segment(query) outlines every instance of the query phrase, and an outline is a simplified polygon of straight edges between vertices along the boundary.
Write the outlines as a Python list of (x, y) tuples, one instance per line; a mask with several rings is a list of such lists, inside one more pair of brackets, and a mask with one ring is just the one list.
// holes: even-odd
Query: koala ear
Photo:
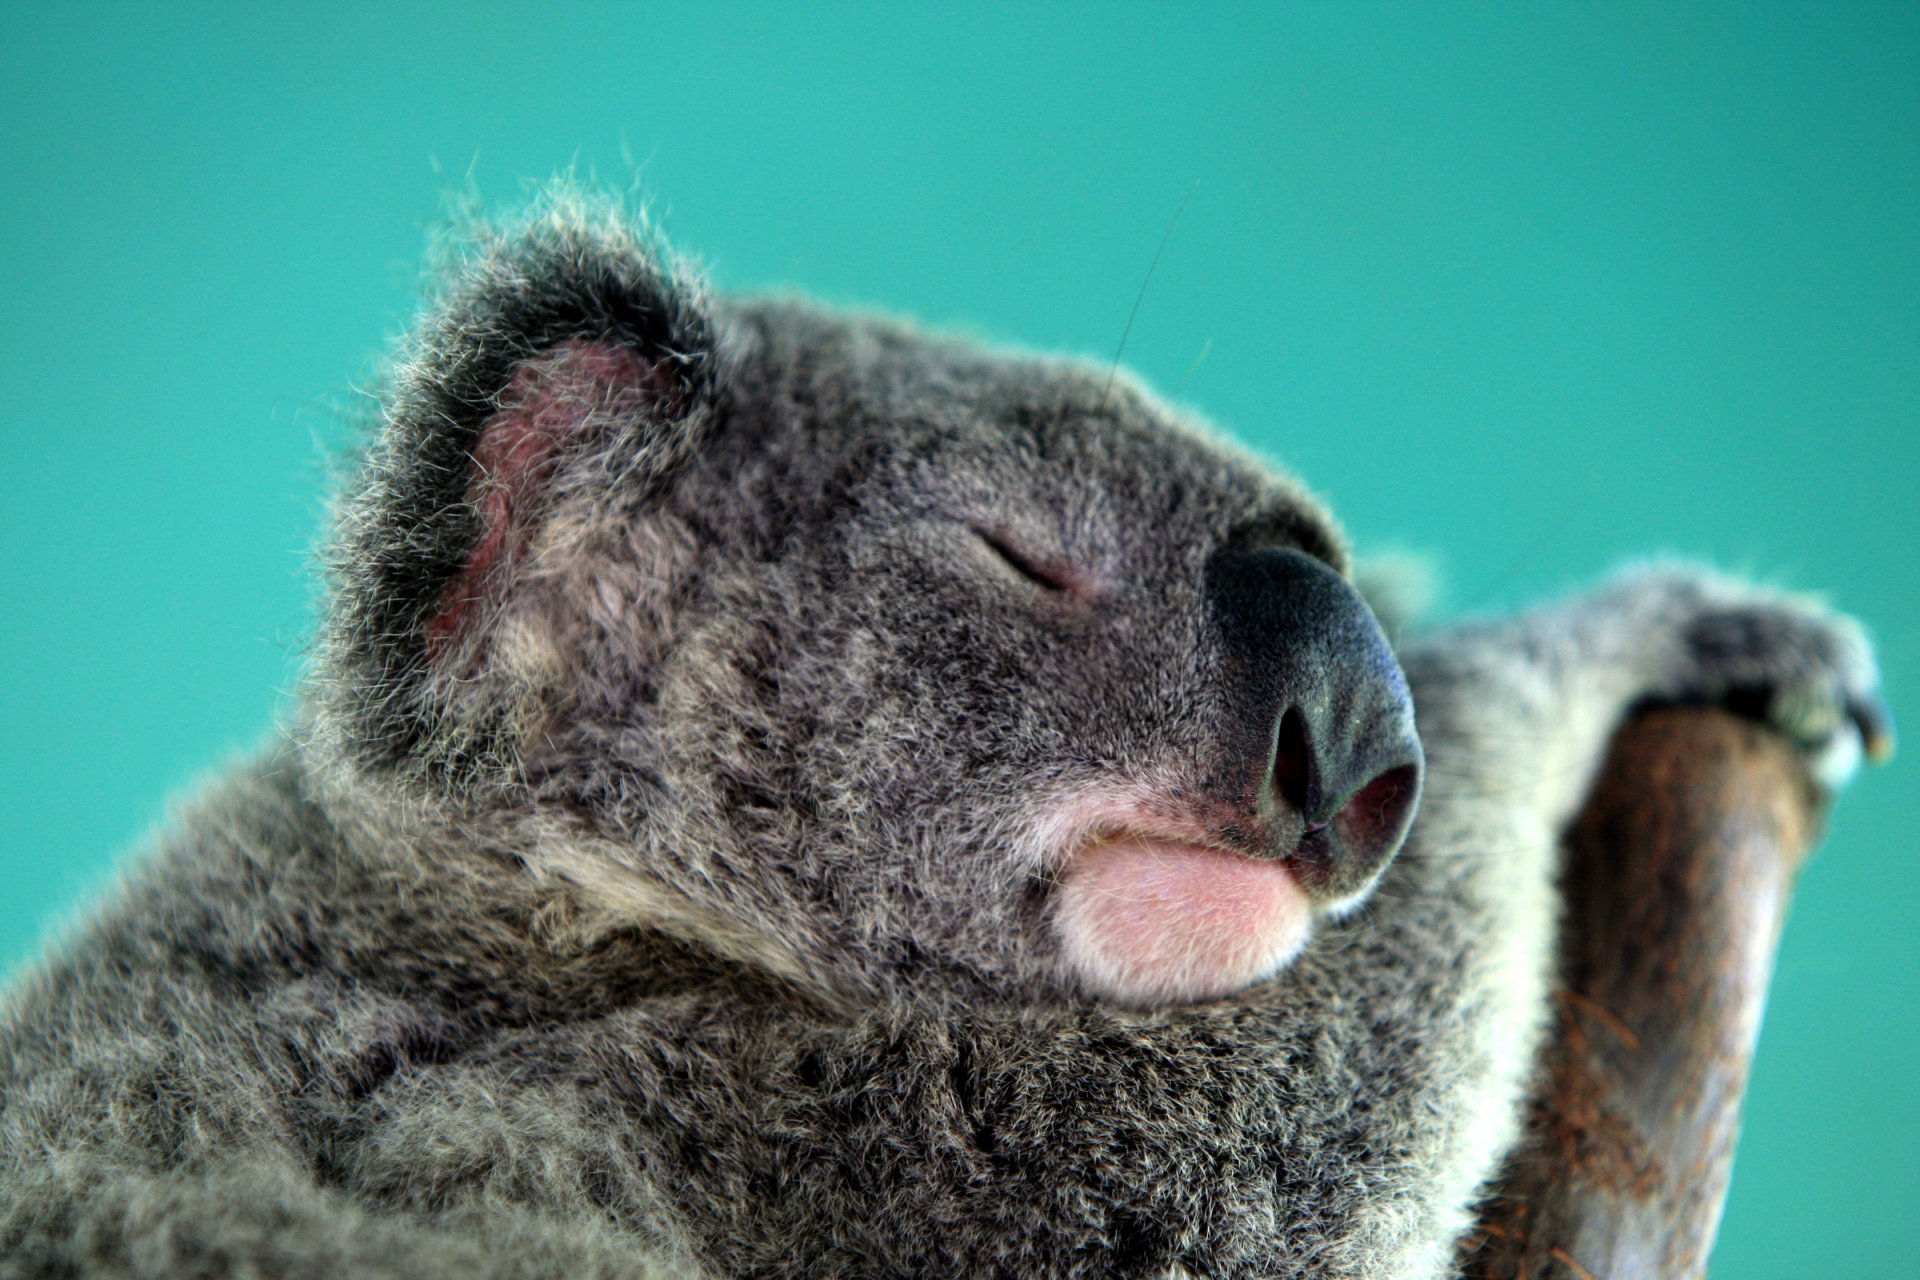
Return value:
[[(458, 527), (450, 531), (468, 550), (425, 621), (428, 662), (454, 662), (461, 640), (474, 641), (482, 605), (507, 590), (513, 564), (530, 539), (548, 497), (548, 482), (563, 454), (599, 446), (626, 445), (639, 455), (669, 451), (660, 447), (676, 436), (686, 411), (672, 356), (652, 359), (646, 349), (607, 338), (572, 337), (517, 364), (481, 425), (468, 452), (464, 503), (440, 508)], [(458, 475), (458, 466), (431, 475)]]
[(334, 588), (322, 650), (323, 716), (357, 755), (394, 763), (455, 755), (499, 756), (499, 744), (488, 742), (486, 699), (513, 701), (510, 692), (483, 680), (497, 628), (516, 592), (519, 565), (561, 489), (617, 473), (623, 503), (641, 503), (661, 488), (695, 447), (709, 419), (715, 361), (704, 293), (645, 233), (610, 211), (589, 211), (576, 202), (554, 202), (513, 234), (484, 236), (444, 277), (447, 284), (396, 364), (382, 429), (343, 504), (329, 565)]

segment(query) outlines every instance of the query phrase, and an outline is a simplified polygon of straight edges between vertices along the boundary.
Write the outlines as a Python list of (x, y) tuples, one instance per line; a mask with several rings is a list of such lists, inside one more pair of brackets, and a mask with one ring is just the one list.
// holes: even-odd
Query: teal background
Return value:
[[(1334, 502), (1363, 548), (1421, 548), (1439, 562), (1445, 612), (1506, 606), (1583, 581), (1635, 553), (1680, 551), (1830, 594), (1876, 630), (1896, 715), (1920, 727), (1920, 6), (1101, 7), (531, 7), (464, 4), (327, 10), (9, 5), (0, 10), (0, 661), (0, 724), (0, 965), (20, 962), (182, 788), (259, 738), (297, 679), (313, 592), (305, 555), (322, 516), (328, 450), (412, 305), (423, 244), (453, 193), (511, 206), (534, 180), (567, 169), (646, 194), (666, 231), (730, 289), (791, 285), (1031, 345), (1110, 358), (1173, 211), (1186, 200), (1132, 328), (1126, 363), (1302, 473)], [(1920, 1004), (1914, 755), (1857, 782), (1804, 878), (1782, 952), (1715, 1276), (1915, 1275)]]

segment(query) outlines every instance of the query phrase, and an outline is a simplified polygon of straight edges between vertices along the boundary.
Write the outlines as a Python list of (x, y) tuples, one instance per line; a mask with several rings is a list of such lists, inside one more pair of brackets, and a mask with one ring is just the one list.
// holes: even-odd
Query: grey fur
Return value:
[[(11, 987), (0, 1023), (0, 1276), (1443, 1276), (1478, 1189), (1509, 1142), (1542, 1022), (1554, 925), (1553, 848), (1617, 722), (1646, 700), (1741, 700), (1819, 748), (1879, 723), (1871, 658), (1857, 628), (1811, 605), (1679, 567), (1641, 569), (1563, 605), (1400, 641), (1428, 766), (1414, 833), (1362, 908), (1319, 916), (1312, 942), (1280, 975), (1212, 1003), (1129, 1009), (1086, 993), (1051, 932), (1047, 804), (1121, 785), (1158, 798), (1220, 794), (1246, 682), (1206, 590), (1210, 558), (1228, 543), (1300, 548), (1344, 572), (1342, 537), (1310, 496), (1102, 369), (1000, 353), (798, 303), (715, 300), (617, 217), (563, 196), (462, 259), (396, 367), (385, 424), (340, 512), (329, 615), (303, 720), (186, 809), (90, 923)], [(565, 386), (569, 342), (630, 349), (649, 372), (636, 399), (585, 390), (526, 527), (444, 648), (429, 640), (488, 519), (472, 456), (522, 368)], [(996, 557), (979, 530), (1074, 578), (1060, 593)]]

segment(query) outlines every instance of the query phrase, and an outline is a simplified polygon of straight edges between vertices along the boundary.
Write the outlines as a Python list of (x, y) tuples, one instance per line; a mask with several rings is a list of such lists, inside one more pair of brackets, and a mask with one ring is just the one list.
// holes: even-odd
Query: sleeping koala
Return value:
[(83, 929), (10, 989), (0, 1022), (0, 1276), (612, 1276), (1445, 1276), (1477, 1192), (1512, 1139), (1548, 1000), (1556, 842), (1622, 715), (1647, 701), (1733, 701), (1795, 737), (1832, 782), (1891, 739), (1859, 629), (1802, 602), (1680, 568), (1638, 571), (1571, 602), (1390, 644), (1355, 586), (1343, 535), (1313, 497), (1103, 368), (1006, 354), (800, 303), (715, 299), (619, 217), (563, 196), (457, 263), (393, 372), (383, 425), (338, 513), (329, 611), (302, 717), (279, 743), (202, 794)]

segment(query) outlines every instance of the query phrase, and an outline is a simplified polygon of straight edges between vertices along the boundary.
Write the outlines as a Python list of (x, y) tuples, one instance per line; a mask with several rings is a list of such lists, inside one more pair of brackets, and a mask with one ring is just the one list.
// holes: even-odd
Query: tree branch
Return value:
[(1797, 752), (1775, 733), (1720, 711), (1677, 709), (1647, 712), (1621, 730), (1593, 796), (1569, 837), (1563, 880), (1568, 905), (1561, 952), (1562, 985), (1527, 1135), (1466, 1242), (1463, 1275), (1472, 1280), (1682, 1280), (1704, 1274), (1727, 1189), (1743, 1095), (1780, 930), (1795, 876), (1818, 829), (1820, 799)]

